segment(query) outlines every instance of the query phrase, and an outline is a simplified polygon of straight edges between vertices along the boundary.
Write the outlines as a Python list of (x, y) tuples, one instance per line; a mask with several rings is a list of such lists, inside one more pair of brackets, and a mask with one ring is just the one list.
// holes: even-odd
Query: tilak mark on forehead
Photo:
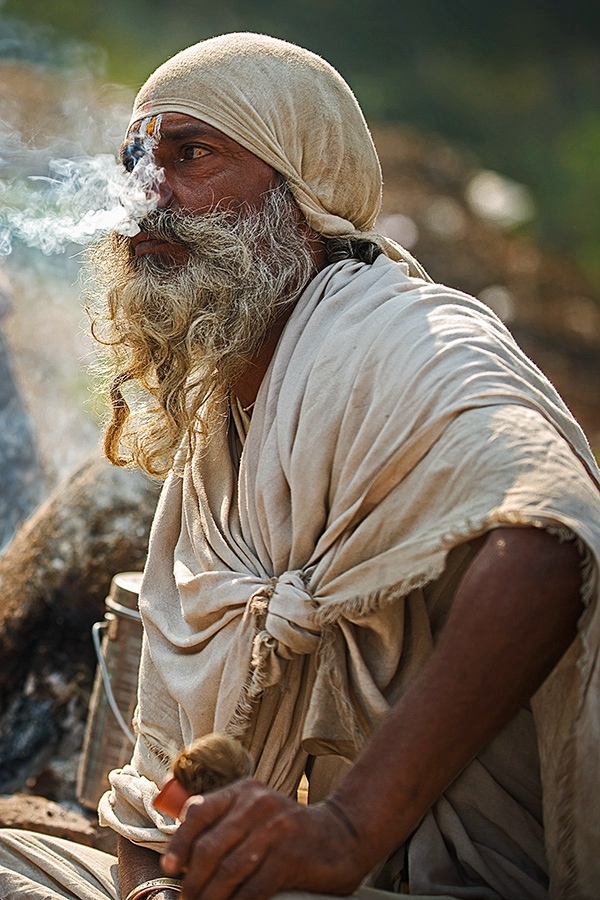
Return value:
[(150, 154), (160, 141), (161, 114), (147, 117), (132, 126), (121, 148), (121, 161), (128, 172), (132, 171), (141, 158)]

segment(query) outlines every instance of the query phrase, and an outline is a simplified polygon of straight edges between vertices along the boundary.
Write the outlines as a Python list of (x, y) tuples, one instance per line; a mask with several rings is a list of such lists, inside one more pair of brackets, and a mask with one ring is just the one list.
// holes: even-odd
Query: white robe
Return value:
[[(548, 848), (552, 878), (565, 898), (570, 885), (600, 884), (600, 855), (590, 852), (600, 832), (600, 812), (590, 800), (600, 786), (597, 643), (597, 571), (600, 558), (599, 473), (583, 434), (548, 381), (522, 353), (500, 321), (479, 302), (459, 292), (409, 277), (403, 265), (380, 256), (371, 267), (350, 259), (326, 268), (308, 285), (285, 328), (259, 392), (247, 434), (240, 410), (223, 410), (223, 426), (189, 462), (182, 477), (170, 475), (158, 506), (140, 600), (145, 632), (136, 727), (139, 735), (131, 766), (111, 775), (112, 791), (101, 801), (102, 820), (131, 839), (160, 850), (172, 828), (150, 805), (173, 754), (196, 736), (215, 730), (238, 734), (255, 756), (257, 778), (292, 795), (309, 756), (332, 753), (352, 760), (387, 710), (428, 657), (453, 594), (435, 592), (452, 551), (493, 528), (507, 525), (540, 526), (577, 540), (585, 558), (584, 616), (578, 665), (560, 680), (560, 690), (578, 691), (578, 705), (565, 716), (558, 734), (549, 727), (554, 701), (542, 692), (538, 725), (544, 737), (544, 788), (549, 798), (561, 793), (560, 815), (551, 802), (545, 811), (554, 843)], [(444, 820), (459, 845), (474, 845), (459, 808)], [(597, 749), (593, 757), (579, 751), (587, 742)], [(569, 771), (564, 771), (564, 748), (569, 746)], [(436, 593), (435, 610), (427, 599)]]

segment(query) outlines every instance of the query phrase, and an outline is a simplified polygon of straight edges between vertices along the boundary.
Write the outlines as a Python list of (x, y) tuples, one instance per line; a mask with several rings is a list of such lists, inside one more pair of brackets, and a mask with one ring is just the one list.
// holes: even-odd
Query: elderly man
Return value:
[[(265, 898), (282, 889), (341, 894), (369, 884), (391, 891), (460, 898), (533, 898), (556, 897), (596, 897), (600, 888), (597, 731), (597, 573), (600, 556), (599, 474), (584, 437), (559, 397), (487, 308), (458, 292), (433, 284), (405, 251), (373, 230), (382, 191), (378, 161), (366, 124), (349, 87), (325, 61), (293, 45), (257, 34), (227, 35), (190, 47), (159, 68), (139, 91), (122, 153), (126, 168), (152, 171), (159, 200), (132, 237), (112, 235), (94, 255), (102, 304), (94, 314), (94, 333), (114, 350), (113, 413), (106, 435), (106, 454), (117, 464), (135, 464), (166, 481), (155, 519), (140, 601), (145, 630), (132, 764), (111, 774), (111, 790), (100, 802), (100, 818), (120, 835), (118, 887), (109, 859), (41, 838), (7, 834), (1, 852), (3, 896), (46, 897)], [(189, 801), (181, 824), (158, 813), (152, 802), (181, 746), (213, 730), (235, 735), (255, 761), (255, 776)], [(296, 803), (297, 786), (307, 773), (311, 804)]]

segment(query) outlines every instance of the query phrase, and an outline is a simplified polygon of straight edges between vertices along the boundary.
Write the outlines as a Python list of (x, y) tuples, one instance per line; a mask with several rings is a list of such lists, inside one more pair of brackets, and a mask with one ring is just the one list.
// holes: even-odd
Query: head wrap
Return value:
[(409, 253), (394, 242), (372, 231), (381, 206), (382, 178), (380, 164), (366, 121), (351, 89), (335, 69), (318, 55), (285, 41), (254, 33), (230, 33), (206, 40), (181, 51), (157, 69), (138, 92), (129, 126), (146, 117), (173, 111), (198, 118), (229, 136), (284, 176), (310, 227), (324, 236), (363, 235), (375, 240), (391, 258), (406, 260), (423, 274)]

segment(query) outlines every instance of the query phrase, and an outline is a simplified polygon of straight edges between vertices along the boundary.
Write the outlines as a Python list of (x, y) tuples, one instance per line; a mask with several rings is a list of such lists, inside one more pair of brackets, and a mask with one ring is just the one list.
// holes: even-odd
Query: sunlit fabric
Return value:
[[(437, 624), (434, 608), (448, 613), (453, 591), (435, 589), (453, 550), (498, 526), (532, 526), (553, 530), (590, 548), (584, 597), (592, 610), (600, 550), (598, 471), (584, 436), (553, 388), (519, 349), (501, 322), (479, 302), (457, 291), (409, 278), (403, 267), (382, 255), (370, 266), (350, 260), (325, 268), (308, 286), (292, 314), (258, 395), (241, 454), (234, 450), (233, 432), (244, 440), (243, 421), (233, 409), (231, 427), (224, 409), (223, 426), (187, 464), (183, 475), (168, 478), (157, 512), (140, 600), (147, 641), (142, 656), (138, 718), (139, 737), (131, 766), (111, 774), (114, 791), (100, 802), (103, 822), (129, 838), (160, 850), (172, 826), (152, 810), (151, 801), (166, 774), (169, 756), (205, 732), (224, 730), (244, 739), (256, 762), (256, 778), (293, 796), (309, 754), (355, 757), (389, 708), (430, 656)], [(522, 828), (526, 806), (502, 787), (515, 745), (526, 746), (513, 736), (494, 739), (487, 760), (479, 756), (436, 804), (436, 820), (424, 820), (417, 868), (422, 887), (458, 884), (456, 873), (432, 875), (429, 865), (443, 865), (434, 849), (447, 839), (488, 890), (477, 897), (544, 896), (543, 875), (536, 893), (528, 881), (543, 855), (541, 826)], [(558, 781), (566, 785), (562, 750), (574, 725), (575, 703), (561, 733), (551, 733), (556, 711), (551, 702), (536, 707), (545, 741), (542, 778), (550, 800), (545, 813), (553, 823)], [(564, 796), (560, 812), (575, 828), (575, 784)], [(578, 778), (596, 784), (595, 760), (578, 762)], [(586, 630), (579, 664), (589, 673), (593, 657)], [(500, 803), (500, 828), (492, 812)]]

